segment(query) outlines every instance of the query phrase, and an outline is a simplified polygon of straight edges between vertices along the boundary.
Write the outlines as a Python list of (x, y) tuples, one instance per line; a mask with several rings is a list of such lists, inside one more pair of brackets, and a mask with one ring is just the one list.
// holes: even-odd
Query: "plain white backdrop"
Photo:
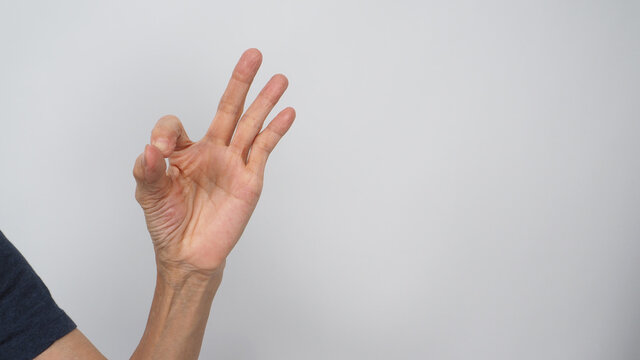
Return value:
[(202, 359), (631, 359), (640, 358), (640, 60), (640, 5), (632, 1), (155, 1), (2, 1), (0, 14), (0, 227), (44, 279), (55, 299), (104, 354), (111, 359), (128, 359), (142, 335), (153, 293), (155, 272), (152, 246), (134, 192), (133, 163), (146, 144), (156, 120), (167, 113), (179, 116), (193, 141), (204, 136), (235, 62), (245, 49), (257, 46), (265, 59), (250, 94), (251, 100), (274, 73), (286, 73), (291, 85), (273, 114), (291, 104), (297, 111), (297, 120), (269, 159), (262, 198), (244, 234), (228, 260), (225, 277), (215, 299), (201, 354)]

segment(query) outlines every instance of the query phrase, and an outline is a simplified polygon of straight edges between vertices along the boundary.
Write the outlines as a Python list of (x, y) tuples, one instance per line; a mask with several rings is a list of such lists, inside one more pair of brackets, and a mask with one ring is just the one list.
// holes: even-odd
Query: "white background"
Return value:
[(640, 20), (640, 4), (630, 1), (315, 1), (2, 1), (0, 9), (0, 229), (20, 249), (46, 283), (58, 303), (107, 357), (128, 359), (142, 335), (152, 297), (155, 271), (151, 243), (134, 192), (133, 163), (146, 144), (156, 119), (168, 113), (179, 116), (194, 141), (204, 135), (235, 62), (245, 48), (256, 47), (263, 52), (264, 62), (250, 94), (251, 100), (274, 73), (286, 73), (291, 83), (275, 113), (289, 105), (296, 107), (298, 119), (270, 158), (262, 198), (243, 236), (229, 258), (223, 283), (215, 300), (201, 355), (203, 359), (632, 359), (640, 358)]

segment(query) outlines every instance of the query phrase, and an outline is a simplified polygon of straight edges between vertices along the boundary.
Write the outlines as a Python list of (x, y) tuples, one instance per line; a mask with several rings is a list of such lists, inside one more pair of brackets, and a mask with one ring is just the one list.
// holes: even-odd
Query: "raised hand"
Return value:
[[(280, 74), (273, 76), (247, 110), (243, 113), (246, 95), (262, 61), (262, 54), (256, 49), (249, 49), (244, 52), (235, 67), (226, 89), (219, 103), (216, 114), (205, 136), (197, 142), (191, 141), (177, 117), (170, 115), (160, 118), (151, 133), (151, 145), (146, 145), (144, 151), (136, 160), (133, 171), (137, 184), (135, 195), (144, 212), (147, 226), (153, 242), (159, 269), (189, 273), (212, 274), (223, 268), (226, 258), (242, 234), (262, 192), (264, 171), (268, 156), (293, 123), (296, 111), (290, 107), (283, 110), (263, 129), (263, 123), (288, 86), (287, 78)], [(168, 157), (168, 169), (164, 159)]]

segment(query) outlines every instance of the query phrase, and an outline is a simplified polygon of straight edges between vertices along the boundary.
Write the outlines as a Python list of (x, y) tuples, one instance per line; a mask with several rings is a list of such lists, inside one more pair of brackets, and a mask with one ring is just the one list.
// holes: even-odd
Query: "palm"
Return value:
[[(203, 139), (195, 143), (189, 140), (179, 120), (171, 115), (159, 120), (152, 133), (152, 146), (147, 146), (134, 167), (134, 175), (138, 181), (136, 196), (144, 211), (147, 224), (159, 260), (168, 265), (176, 265), (197, 270), (213, 270), (221, 266), (243, 232), (257, 204), (262, 188), (264, 168), (268, 156), (277, 142), (291, 125), (295, 114), (290, 108), (284, 110), (261, 132), (262, 123), (286, 88), (287, 80), (283, 75), (274, 76), (240, 120), (240, 116), (248, 88), (260, 64), (261, 56), (257, 50), (248, 50), (240, 59), (219, 106), (218, 111), (209, 130)], [(169, 166), (168, 170), (162, 157), (169, 157)], [(158, 139), (168, 140), (163, 145)]]
[(242, 233), (257, 203), (262, 185), (262, 177), (248, 170), (241, 158), (224, 147), (209, 143), (196, 143), (184, 150), (173, 154), (169, 159), (170, 165), (169, 173), (173, 184), (160, 213), (152, 212), (146, 214), (153, 241), (156, 246), (166, 248), (164, 255), (172, 259), (183, 261), (197, 268), (211, 268), (219, 265), (231, 250)]

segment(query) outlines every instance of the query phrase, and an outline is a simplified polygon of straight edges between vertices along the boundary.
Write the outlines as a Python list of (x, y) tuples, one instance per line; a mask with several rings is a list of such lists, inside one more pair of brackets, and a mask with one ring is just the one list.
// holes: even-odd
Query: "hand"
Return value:
[[(188, 274), (195, 273), (211, 275), (221, 271), (224, 266), (226, 258), (241, 236), (256, 206), (262, 190), (265, 166), (268, 156), (293, 123), (295, 111), (290, 107), (283, 110), (261, 131), (264, 121), (288, 86), (287, 78), (280, 74), (273, 76), (243, 115), (244, 104), (247, 93), (262, 61), (262, 54), (256, 49), (249, 49), (244, 52), (236, 66), (218, 106), (217, 112), (206, 134), (200, 141), (194, 142), (190, 140), (177, 117), (170, 115), (164, 116), (158, 121), (151, 134), (151, 145), (146, 145), (144, 151), (136, 160), (133, 171), (137, 184), (135, 195), (144, 212), (148, 230), (152, 238), (159, 270), (175, 271)], [(164, 158), (168, 158), (168, 170)]]

